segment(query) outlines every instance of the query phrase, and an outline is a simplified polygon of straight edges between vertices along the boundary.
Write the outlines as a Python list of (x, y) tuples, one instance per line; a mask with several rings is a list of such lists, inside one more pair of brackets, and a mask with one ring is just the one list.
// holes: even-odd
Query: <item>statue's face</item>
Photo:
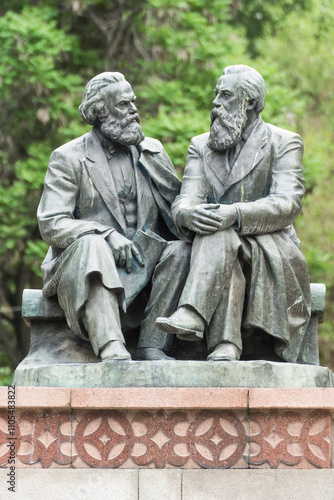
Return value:
[(247, 99), (240, 85), (239, 74), (228, 74), (221, 77), (218, 81), (215, 90), (216, 97), (213, 102), (214, 108), (211, 113), (211, 120), (210, 135), (208, 144), (210, 148), (214, 150), (223, 151), (237, 144), (240, 138), (247, 121)]
[(134, 102), (136, 98), (133, 92), (132, 88), (128, 82), (125, 81), (112, 84), (108, 93), (107, 105), (109, 112), (108, 116), (101, 121), (101, 130), (104, 135), (109, 138), (124, 145), (137, 145), (145, 138), (140, 124), (140, 119)]
[(242, 98), (242, 90), (240, 86), (240, 75), (236, 74), (227, 74), (220, 77), (217, 83), (216, 87), (214, 91), (216, 96), (213, 102), (214, 107), (218, 107), (223, 106), (227, 112), (231, 114), (235, 112), (239, 108), (240, 104), (240, 98)]

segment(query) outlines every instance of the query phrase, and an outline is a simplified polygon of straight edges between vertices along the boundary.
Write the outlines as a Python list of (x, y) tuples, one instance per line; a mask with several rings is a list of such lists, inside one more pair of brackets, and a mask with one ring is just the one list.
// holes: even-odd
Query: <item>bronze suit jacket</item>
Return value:
[(207, 145), (209, 132), (192, 139), (188, 152), (181, 193), (173, 205), (173, 212), (176, 222), (178, 213), (183, 208), (201, 203), (220, 203), (233, 204), (237, 207), (239, 214), (239, 235), (253, 235), (273, 232), (284, 229), (293, 233), (293, 228), (289, 227), (301, 210), (301, 202), (304, 192), (302, 173), (302, 166), (303, 144), (301, 137), (293, 133), (265, 123), (260, 118), (245, 144), (231, 170), (227, 164), (228, 160), (226, 152), (212, 151)]
[[(83, 235), (91, 233), (107, 235), (111, 228), (125, 235), (126, 225), (120, 205), (111, 170), (96, 133), (92, 131), (56, 149), (51, 155), (45, 179), (43, 194), (38, 209), (38, 219), (41, 236), (51, 246), (42, 266), (44, 285), (52, 278), (54, 263), (63, 250)], [(146, 137), (138, 147), (131, 146), (135, 167), (137, 195), (137, 230), (150, 230), (164, 238), (178, 234), (171, 216), (170, 207), (180, 189), (181, 183), (167, 154), (159, 141)]]

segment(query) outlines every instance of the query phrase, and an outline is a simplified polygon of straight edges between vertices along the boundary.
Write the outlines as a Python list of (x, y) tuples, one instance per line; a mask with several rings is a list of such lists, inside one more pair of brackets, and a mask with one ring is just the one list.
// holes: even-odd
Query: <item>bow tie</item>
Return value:
[(112, 141), (108, 141), (107, 147), (111, 155), (117, 154), (118, 152), (122, 152), (128, 154), (132, 151), (131, 150), (129, 146), (126, 146)]

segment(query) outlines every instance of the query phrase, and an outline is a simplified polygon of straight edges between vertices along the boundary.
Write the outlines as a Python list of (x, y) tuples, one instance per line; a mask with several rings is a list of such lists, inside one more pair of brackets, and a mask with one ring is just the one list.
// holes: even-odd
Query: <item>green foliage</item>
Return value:
[[(332, 3), (321, 1), (316, 3), (311, 13), (293, 13), (288, 17), (277, 32), (276, 36), (265, 40), (258, 40), (257, 45), (259, 51), (270, 53), (270, 57), (284, 70), (283, 77), (287, 84), (283, 83), (283, 87), (289, 87), (297, 90), (303, 96), (309, 108), (305, 111), (309, 115), (313, 113), (320, 114), (333, 122), (333, 114), (331, 110), (331, 89), (333, 77), (333, 68), (332, 55), (328, 48), (333, 46), (334, 34), (332, 29), (327, 29), (328, 23), (333, 27), (334, 17), (334, 9)], [(305, 122), (305, 116), (301, 114), (298, 126), (302, 127)]]
[[(1, 366), (0, 364), (0, 386), (8, 386), (12, 384), (13, 378), (13, 372), (11, 368), (7, 366)], [(1, 365), (1, 361), (0, 359), (0, 363)]]
[(248, 44), (248, 50), (252, 57), (263, 55), (263, 52), (257, 44), (258, 41), (265, 41), (274, 35), (281, 26), (285, 24), (286, 20), (290, 18), (291, 12), (300, 15), (312, 8), (312, 0), (284, 0), (272, 2), (266, 2), (262, 0), (239, 0), (241, 1), (231, 3), (231, 8), (234, 13), (233, 24), (235, 26), (244, 25)]
[(191, 138), (208, 130), (210, 122), (209, 113), (194, 109), (192, 113), (186, 113), (182, 111), (169, 112), (165, 106), (160, 106), (156, 117), (147, 118), (143, 128), (147, 136), (153, 136), (161, 141), (164, 145), (168, 153), (172, 159), (181, 179), (185, 162), (187, 150)]
[(13, 370), (11, 366), (10, 365), (8, 358), (6, 354), (2, 352), (0, 352), (0, 386), (10, 385), (12, 384), (13, 376)]
[(82, 78), (74, 73), (69, 73), (62, 68), (78, 51), (78, 42), (76, 38), (57, 26), (56, 11), (49, 7), (25, 7), (20, 14), (9, 11), (0, 20), (0, 43), (2, 47), (2, 56), (0, 62), (1, 106), (0, 125), (4, 132), (1, 137), (0, 174), (2, 181), (0, 188), (0, 263), (10, 261), (14, 269), (25, 257), (25, 253), (29, 247), (29, 258), (32, 258), (32, 249), (38, 250), (36, 258), (41, 259), (41, 245), (32, 246), (32, 240), (39, 238), (36, 226), (36, 209), (50, 152), (68, 136), (70, 123), (76, 118), (75, 101), (82, 89)]
[(42, 7), (24, 6), (20, 13), (9, 10), (0, 19), (0, 42), (2, 49), (2, 56), (0, 60), (0, 125), (2, 132), (0, 139), (0, 268), (2, 288), (0, 292), (2, 303), (7, 309), (13, 307), (13, 314), (2, 314), (1, 335), (9, 335), (13, 327), (18, 339), (17, 347), (7, 342), (7, 348), (13, 348), (10, 355), (13, 365), (24, 353), (23, 329), (18, 308), (21, 301), (22, 288), (35, 284), (37, 271), (45, 250), (45, 244), (41, 244), (36, 221), (36, 211), (50, 152), (65, 139), (71, 124), (76, 116), (75, 101), (82, 91), (82, 79), (78, 74), (65, 70), (66, 65), (74, 62), (76, 53), (80, 52), (77, 38), (58, 26), (57, 11), (48, 6)]

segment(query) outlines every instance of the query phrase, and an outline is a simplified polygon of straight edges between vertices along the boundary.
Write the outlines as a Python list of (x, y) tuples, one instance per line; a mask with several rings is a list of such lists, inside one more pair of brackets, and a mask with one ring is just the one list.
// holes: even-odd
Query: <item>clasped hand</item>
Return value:
[(237, 220), (237, 210), (233, 205), (209, 204), (199, 204), (197, 206), (183, 209), (180, 214), (179, 221), (181, 225), (202, 236), (209, 235), (217, 231), (226, 229), (234, 224)]
[(134, 243), (116, 231), (114, 231), (107, 236), (106, 240), (113, 252), (115, 262), (118, 267), (125, 267), (127, 273), (131, 273), (133, 266), (133, 257), (137, 260), (141, 266), (145, 266), (141, 255)]

